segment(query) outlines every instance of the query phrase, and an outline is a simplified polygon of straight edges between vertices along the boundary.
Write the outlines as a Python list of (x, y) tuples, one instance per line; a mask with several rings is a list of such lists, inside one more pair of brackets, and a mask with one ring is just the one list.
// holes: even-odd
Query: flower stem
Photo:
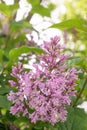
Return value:
[(82, 94), (84, 90), (87, 83), (87, 77), (84, 82), (83, 86), (76, 99), (73, 105), (73, 107), (75, 107)]
[(29, 130), (33, 130), (34, 126), (34, 124), (33, 123), (29, 123)]

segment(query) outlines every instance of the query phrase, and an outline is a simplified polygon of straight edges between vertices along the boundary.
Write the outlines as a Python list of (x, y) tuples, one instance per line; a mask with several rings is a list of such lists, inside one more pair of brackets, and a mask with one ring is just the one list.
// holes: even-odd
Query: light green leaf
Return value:
[(51, 10), (53, 10), (55, 6), (52, 4), (50, 4), (47, 8), (43, 6), (40, 4), (42, 2), (39, 0), (34, 1), (36, 0), (27, 0), (32, 6), (31, 14), (32, 12), (32, 14), (37, 13), (41, 15), (42, 16), (50, 16)]
[(61, 22), (57, 24), (55, 24), (49, 27), (52, 28), (57, 28), (63, 30), (67, 29), (74, 28), (87, 32), (87, 25), (86, 21), (78, 19), (72, 19), (68, 20)]
[(42, 49), (34, 47), (22, 46), (20, 48), (16, 48), (12, 49), (9, 53), (9, 57), (10, 63), (8, 64), (12, 64), (21, 54), (25, 53), (29, 53), (30, 52), (40, 54), (44, 53), (44, 51)]
[(40, 5), (35, 6), (34, 9), (33, 7), (31, 11), (33, 14), (36, 13), (40, 14), (42, 16), (50, 16), (50, 12), (49, 9), (44, 7)]
[(1, 62), (3, 57), (4, 51), (5, 50), (0, 49), (0, 60)]
[(33, 6), (40, 4), (40, 1), (42, 0), (27, 0), (27, 2), (28, 2)]
[(10, 25), (10, 28), (12, 32), (18, 31), (25, 28), (29, 29), (33, 29), (32, 25), (28, 22), (23, 20), (17, 22), (16, 21), (12, 21)]
[(9, 45), (11, 49), (12, 46), (12, 49), (14, 45), (17, 44), (22, 41), (22, 42), (26, 42), (24, 41), (27, 40), (26, 35), (24, 33), (19, 35), (15, 38), (11, 37), (9, 40)]
[(0, 10), (5, 16), (10, 17), (13, 11), (17, 10), (19, 7), (19, 5), (18, 4), (8, 5), (4, 4), (0, 4)]

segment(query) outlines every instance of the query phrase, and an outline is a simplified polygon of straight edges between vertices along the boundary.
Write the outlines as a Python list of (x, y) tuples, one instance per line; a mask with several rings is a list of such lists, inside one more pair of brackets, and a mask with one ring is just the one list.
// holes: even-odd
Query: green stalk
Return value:
[(34, 124), (33, 123), (29, 123), (29, 130), (33, 130), (34, 126)]
[(75, 107), (81, 96), (86, 86), (87, 82), (87, 78), (86, 78), (82, 88), (77, 97), (73, 105), (73, 107)]

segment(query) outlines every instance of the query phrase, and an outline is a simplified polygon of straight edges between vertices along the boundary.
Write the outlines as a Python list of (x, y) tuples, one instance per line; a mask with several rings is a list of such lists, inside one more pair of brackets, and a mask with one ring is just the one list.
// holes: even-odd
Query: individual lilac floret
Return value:
[[(11, 74), (15, 79), (16, 77), (16, 82), (12, 80), (9, 81), (10, 85), (16, 87), (17, 91), (15, 92), (11, 91), (9, 94), (8, 99), (13, 102), (14, 105), (11, 107), (10, 112), (14, 115), (18, 115), (19, 117), (21, 113), (23, 116), (27, 116), (28, 114), (28, 118), (31, 119), (31, 122), (36, 123), (36, 121), (48, 121), (53, 125), (57, 122), (59, 121), (64, 122), (66, 119), (67, 113), (66, 106), (70, 105), (71, 101), (71, 98), (73, 95), (74, 97), (76, 92), (74, 88), (76, 84), (75, 85), (75, 81), (78, 79), (78, 75), (79, 71), (78, 71), (74, 68), (68, 68), (67, 62), (66, 62), (70, 55), (67, 55), (63, 53), (62, 52), (63, 49), (58, 42), (60, 41), (60, 38), (56, 36), (57, 37), (51, 38), (50, 42), (44, 42), (44, 47), (43, 47), (46, 53), (36, 57), (39, 59), (39, 62), (36, 62), (33, 66), (35, 71), (30, 70), (29, 72), (26, 72), (23, 70), (22, 63), (19, 62), (18, 65), (13, 67), (12, 70), (12, 74)], [(34, 111), (31, 113), (29, 113), (29, 109), (31, 109)]]

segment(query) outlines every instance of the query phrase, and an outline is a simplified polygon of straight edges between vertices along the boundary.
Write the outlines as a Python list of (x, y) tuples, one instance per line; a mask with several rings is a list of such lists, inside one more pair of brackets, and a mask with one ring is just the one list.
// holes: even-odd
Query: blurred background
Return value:
[[(9, 113), (9, 109), (11, 105), (11, 104), (7, 99), (7, 95), (11, 89), (8, 83), (8, 80), (12, 78), (9, 76), (9, 72), (11, 72), (11, 66), (16, 62), (19, 60), (23, 62), (25, 64), (31, 65), (34, 60), (34, 55), (31, 54), (33, 53), (28, 53), (27, 48), (30, 47), (34, 47), (39, 48), (43, 45), (43, 40), (49, 40), (51, 36), (52, 37), (56, 36), (56, 35), (60, 36), (61, 40), (60, 43), (65, 45), (66, 49), (65, 48), (66, 53), (68, 53), (72, 54), (72, 57), (70, 61), (69, 60), (69, 65), (76, 66), (77, 68), (82, 70), (82, 72), (79, 76), (79, 80), (77, 81), (78, 85), (76, 87), (77, 93), (78, 96), (81, 90), (81, 92), (80, 99), (78, 101), (76, 105), (80, 107), (84, 107), (86, 112), (87, 110), (87, 101), (86, 103), (87, 97), (87, 0), (0, 0), (0, 130), (6, 130), (10, 129), (11, 130), (19, 130), (21, 127), (21, 130), (27, 130), (28, 128), (27, 121), (23, 118), (17, 119)], [(25, 69), (29, 66), (25, 65)], [(73, 99), (74, 102), (77, 99)], [(30, 60), (33, 59), (32, 63)]]

